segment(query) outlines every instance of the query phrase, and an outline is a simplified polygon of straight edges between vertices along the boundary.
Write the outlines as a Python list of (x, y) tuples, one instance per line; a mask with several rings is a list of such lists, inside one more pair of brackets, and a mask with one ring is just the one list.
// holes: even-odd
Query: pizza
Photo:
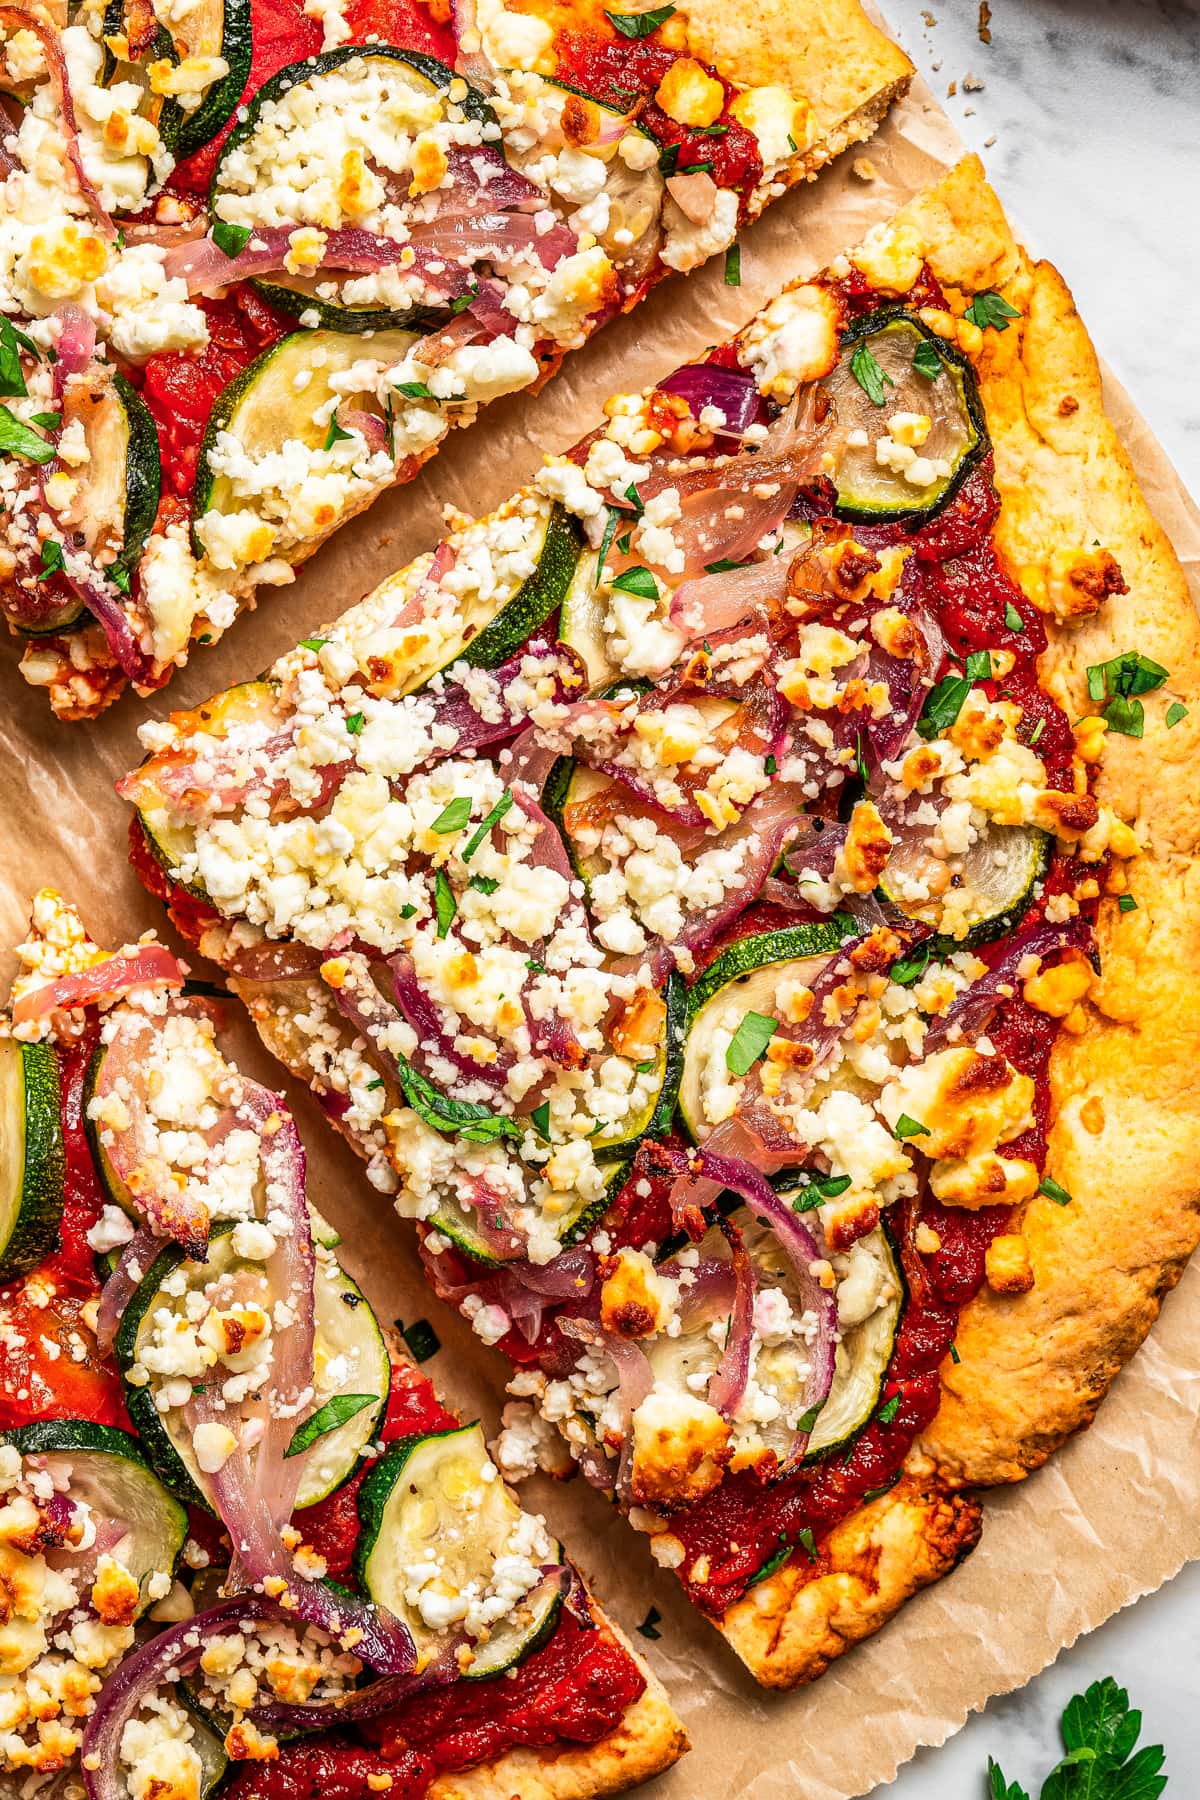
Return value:
[(387, 1332), (336, 1256), (338, 1237), (306, 1198), (304, 1150), (284, 1100), (233, 1067), (216, 1042), (217, 1006), (152, 934), (113, 953), (100, 949), (59, 894), (39, 892), (0, 1042), (4, 1156), (0, 1224), (0, 1753), (7, 1794), (75, 1800), (339, 1800), (483, 1800), (500, 1793), (541, 1800), (613, 1793), (671, 1764), (688, 1746), (659, 1684), (606, 1619), (541, 1518), (523, 1511), (491, 1462), (482, 1429), (445, 1408), (414, 1358), (437, 1349), (436, 1336)]
[(1085, 1426), (1197, 1241), (1194, 1009), (1183, 1000), (1200, 944), (1186, 769), (1195, 753), (1198, 637), (1182, 575), (1105, 416), (1095, 356), (1059, 275), (1019, 248), (977, 161), (969, 158), (819, 275), (786, 289), (735, 337), (646, 391), (612, 397), (597, 428), (491, 517), (467, 523), (258, 678), (142, 732), (147, 759), (125, 779), (134, 866), (185, 936), (224, 968), (269, 1047), (302, 1078), (416, 1231), (431, 1285), (512, 1363), (501, 1466), (578, 1469), (608, 1492), (762, 1683), (807, 1681), (973, 1548), (981, 1532), (980, 1486), (1020, 1479)]
[(130, 682), (144, 693), (163, 685), (195, 644), (215, 641), (261, 588), (284, 586), (324, 539), (393, 484), (411, 479), (454, 427), (471, 423), (488, 400), (538, 385), (605, 320), (634, 306), (660, 278), (734, 246), (736, 232), (772, 199), (869, 134), (912, 75), (908, 61), (850, 0), (728, 9), (700, 0), (626, 12), (547, 0), (239, 0), (33, 1), (0, 9), (0, 85), (9, 133), (0, 162), (6, 220), (0, 251), (0, 502), (0, 606), (22, 646), (21, 673), (67, 719), (95, 716)]

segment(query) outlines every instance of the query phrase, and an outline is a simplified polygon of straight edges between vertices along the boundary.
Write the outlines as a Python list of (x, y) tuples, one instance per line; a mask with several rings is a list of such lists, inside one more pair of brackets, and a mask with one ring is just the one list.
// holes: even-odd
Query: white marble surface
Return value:
[[(1063, 269), (1098, 348), (1131, 392), (1193, 491), (1200, 494), (1200, 361), (1192, 348), (1200, 280), (1200, 4), (1171, 4), (1166, 0), (992, 0), (991, 45), (978, 39), (978, 0), (884, 0), (890, 23), (973, 149), (978, 150), (1027, 242)], [(1168, 1800), (1200, 1797), (1200, 1565), (1192, 1565), (1171, 1583), (1080, 1641), (1023, 1691), (994, 1701), (943, 1748), (922, 1752), (881, 1795), (890, 1800), (985, 1800), (988, 1754), (1034, 1795), (1059, 1753), (1058, 1718), (1070, 1694), (1111, 1673), (1145, 1714), (1143, 1740), (1167, 1746)], [(963, 92), (963, 76), (980, 78), (982, 90)]]

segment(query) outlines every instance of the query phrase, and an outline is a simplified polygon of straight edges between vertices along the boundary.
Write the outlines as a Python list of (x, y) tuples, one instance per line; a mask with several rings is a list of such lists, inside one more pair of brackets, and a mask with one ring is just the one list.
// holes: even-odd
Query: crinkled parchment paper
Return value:
[[(1135, 1363), (1119, 1378), (1094, 1427), (1025, 1484), (989, 1497), (983, 1544), (959, 1571), (912, 1602), (879, 1636), (844, 1657), (817, 1686), (791, 1696), (762, 1694), (621, 1519), (580, 1482), (531, 1484), (525, 1495), (546, 1511), (617, 1618), (635, 1628), (652, 1604), (661, 1612), (660, 1639), (644, 1646), (689, 1725), (695, 1752), (652, 1789), (663, 1800), (703, 1794), (707, 1800), (849, 1800), (888, 1780), (920, 1744), (939, 1744), (992, 1695), (1022, 1685), (1075, 1638), (1169, 1577), (1200, 1547), (1200, 1268), (1191, 1269)], [(135, 726), (255, 672), (438, 537), (443, 503), (479, 514), (537, 469), (543, 449), (564, 449), (596, 420), (608, 392), (638, 387), (732, 332), (788, 280), (816, 269), (955, 160), (960, 148), (945, 116), (920, 86), (867, 148), (873, 180), (852, 173), (853, 151), (818, 183), (781, 200), (743, 239), (741, 287), (725, 287), (720, 264), (666, 284), (634, 315), (606, 329), (539, 398), (501, 402), (475, 430), (457, 435), (414, 484), (390, 495), (321, 552), (292, 589), (267, 590), (261, 611), (240, 621), (215, 650), (201, 650), (164, 696), (145, 703), (129, 696), (94, 725), (59, 725), (20, 680), (6, 645), (0, 647), (0, 818), (3, 822), (0, 947), (19, 941), (31, 891), (50, 882), (77, 899), (99, 939), (116, 944), (165, 921), (125, 865), (126, 815), (111, 782), (138, 759)], [(308, 1148), (312, 1199), (344, 1231), (343, 1255), (385, 1320), (433, 1315), (444, 1347), (428, 1368), (450, 1401), (494, 1427), (504, 1376), (501, 1360), (425, 1293), (407, 1230), (368, 1186), (357, 1163), (302, 1093), (292, 1095)], [(1200, 518), (1146, 424), (1113, 382), (1108, 405), (1127, 441), (1149, 500), (1195, 578), (1200, 565)], [(277, 1086), (279, 1074), (231, 1003), (229, 1041), (246, 1068)]]

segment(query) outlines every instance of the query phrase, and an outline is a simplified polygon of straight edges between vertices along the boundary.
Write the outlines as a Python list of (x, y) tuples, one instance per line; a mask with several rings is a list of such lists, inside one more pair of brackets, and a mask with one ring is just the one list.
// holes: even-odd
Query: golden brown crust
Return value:
[[(1036, 1280), (1031, 1292), (1015, 1297), (983, 1292), (964, 1312), (956, 1335), (961, 1361), (943, 1368), (944, 1401), (920, 1448), (952, 1479), (973, 1483), (1018, 1480), (1091, 1419), (1108, 1385), (1141, 1343), (1200, 1235), (1200, 1117), (1196, 1096), (1200, 1024), (1190, 991), (1200, 960), (1200, 802), (1183, 770), (1194, 765), (1200, 716), (1200, 633), (1182, 569), (1144, 502), (1127, 456), (1105, 414), (1099, 365), (1066, 286), (1051, 265), (1031, 262), (1018, 246), (976, 159), (968, 159), (906, 212), (923, 234), (933, 270), (949, 291), (1002, 290), (1022, 314), (1006, 332), (990, 332), (978, 368), (1003, 505), (995, 536), (1012, 575), (1033, 595), (1054, 553), (1107, 550), (1119, 565), (1129, 592), (1105, 596), (1093, 617), (1065, 626), (1050, 619), (1041, 676), (1073, 719), (1088, 710), (1085, 668), (1135, 648), (1171, 671), (1167, 690), (1146, 697), (1144, 739), (1109, 734), (1096, 791), (1101, 801), (1135, 826), (1146, 848), (1129, 873), (1139, 910), (1121, 914), (1111, 898), (1102, 903), (1099, 933), (1103, 969), (1082, 1034), (1061, 1033), (1051, 1060), (1052, 1123), (1048, 1171), (1075, 1199), (1066, 1208), (1036, 1197), (1022, 1218)], [(1192, 708), (1189, 717), (1168, 730), (1165, 709), (1176, 698)]]
[(982, 1524), (980, 1508), (971, 1496), (907, 1476), (887, 1494), (855, 1511), (828, 1534), (814, 1563), (799, 1554), (752, 1589), (719, 1621), (719, 1629), (760, 1684), (789, 1689), (820, 1677), (835, 1658), (878, 1629), (913, 1594), (950, 1571), (978, 1542)]
[(599, 1742), (552, 1752), (518, 1747), (496, 1761), (459, 1773), (440, 1776), (431, 1786), (428, 1800), (590, 1800), (594, 1797), (619, 1793), (669, 1767), (689, 1749), (687, 1734), (671, 1708), (664, 1688), (609, 1621), (609, 1627), (635, 1658), (647, 1680), (646, 1691), (628, 1710), (619, 1728)]

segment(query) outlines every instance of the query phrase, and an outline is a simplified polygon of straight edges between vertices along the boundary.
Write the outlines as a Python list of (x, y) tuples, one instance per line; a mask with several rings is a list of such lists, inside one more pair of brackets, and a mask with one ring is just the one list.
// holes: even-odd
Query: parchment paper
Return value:
[[(1148, 1342), (1106, 1400), (1097, 1424), (1024, 1485), (989, 1496), (983, 1544), (959, 1571), (912, 1602), (880, 1635), (840, 1660), (817, 1686), (791, 1696), (763, 1694), (621, 1519), (581, 1482), (527, 1484), (526, 1502), (544, 1509), (616, 1618), (632, 1630), (654, 1604), (662, 1615), (658, 1642), (635, 1639), (667, 1683), (694, 1739), (694, 1753), (651, 1788), (657, 1800), (850, 1800), (889, 1780), (920, 1744), (939, 1744), (991, 1696), (1022, 1685), (1079, 1635), (1166, 1580), (1200, 1548), (1200, 1267), (1191, 1268)], [(139, 757), (135, 726), (258, 670), (438, 537), (443, 503), (482, 513), (534, 472), (544, 449), (562, 450), (594, 423), (609, 392), (638, 387), (740, 327), (785, 281), (818, 268), (956, 159), (962, 148), (927, 89), (919, 87), (864, 152), (851, 152), (817, 184), (783, 198), (743, 239), (741, 287), (725, 287), (720, 264), (666, 284), (633, 316), (607, 328), (538, 399), (501, 402), (475, 430), (457, 435), (414, 484), (389, 496), (324, 549), (292, 589), (268, 590), (261, 612), (241, 620), (215, 650), (200, 649), (165, 697), (143, 703), (130, 695), (94, 725), (60, 725), (17, 675), (8, 646), (0, 646), (0, 819), (4, 829), (0, 948), (20, 941), (31, 891), (50, 882), (75, 898), (99, 940), (116, 944), (166, 920), (125, 864), (126, 813), (110, 784)], [(433, 1315), (444, 1346), (428, 1368), (450, 1402), (495, 1427), (505, 1365), (424, 1290), (408, 1234), (302, 1091), (290, 1093), (307, 1142), (312, 1199), (344, 1233), (342, 1255), (385, 1320)], [(1149, 501), (1200, 588), (1200, 517), (1152, 434), (1115, 381), (1109, 383), (1109, 409), (1127, 440)], [(228, 1042), (247, 1070), (278, 1087), (281, 1076), (231, 1002)], [(856, 154), (866, 154), (877, 175), (866, 183), (851, 171)]]

